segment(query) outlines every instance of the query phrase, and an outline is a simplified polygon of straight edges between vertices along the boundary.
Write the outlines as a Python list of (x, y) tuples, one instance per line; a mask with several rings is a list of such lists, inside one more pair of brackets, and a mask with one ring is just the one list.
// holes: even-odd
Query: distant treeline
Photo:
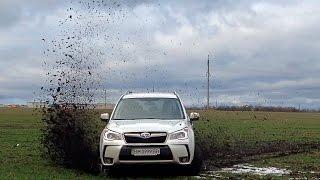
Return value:
[[(316, 110), (317, 109), (300, 109), (293, 107), (272, 106), (258, 106), (247, 105), (243, 106), (226, 106), (210, 107), (210, 109), (213, 109), (223, 111), (258, 111), (275, 112), (320, 112), (320, 109)], [(207, 109), (204, 107), (188, 107), (188, 109)]]

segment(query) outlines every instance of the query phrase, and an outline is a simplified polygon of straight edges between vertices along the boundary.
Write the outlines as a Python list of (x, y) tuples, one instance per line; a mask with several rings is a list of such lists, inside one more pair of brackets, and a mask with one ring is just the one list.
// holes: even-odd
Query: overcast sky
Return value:
[[(43, 51), (53, 44), (48, 44), (49, 40), (63, 38), (63, 33), (71, 34), (75, 31), (95, 34), (90, 40), (89, 47), (101, 52), (99, 73), (101, 78), (97, 79), (107, 91), (108, 101), (113, 102), (126, 90), (141, 91), (151, 91), (153, 87), (157, 91), (178, 91), (187, 104), (201, 105), (205, 103), (206, 93), (206, 61), (209, 53), (211, 61), (211, 104), (243, 105), (247, 104), (292, 106), (306, 108), (320, 108), (320, 10), (320, 2), (316, 0), (301, 1), (297, 0), (280, 1), (276, 0), (260, 1), (203, 0), (191, 1), (131, 1), (127, 3), (123, 0), (118, 3), (101, 6), (94, 4), (80, 4), (76, 1), (34, 0), (0, 0), (0, 104), (25, 103), (39, 97), (40, 87), (45, 86), (46, 70), (43, 66), (43, 61), (56, 61), (55, 56), (44, 56)], [(98, 101), (103, 101), (103, 92), (99, 94)], [(94, 12), (91, 6), (97, 6)], [(88, 21), (93, 22), (88, 26)]]

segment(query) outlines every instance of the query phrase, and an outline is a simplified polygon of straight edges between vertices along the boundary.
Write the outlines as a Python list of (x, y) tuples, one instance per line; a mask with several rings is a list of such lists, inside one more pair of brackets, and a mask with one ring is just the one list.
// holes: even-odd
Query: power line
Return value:
[(208, 53), (207, 68), (207, 109), (209, 109), (210, 102), (209, 98), (210, 100), (210, 62), (209, 55)]
[(104, 91), (104, 98), (105, 104), (104, 102), (105, 105), (105, 109), (107, 106), (107, 93), (105, 88)]

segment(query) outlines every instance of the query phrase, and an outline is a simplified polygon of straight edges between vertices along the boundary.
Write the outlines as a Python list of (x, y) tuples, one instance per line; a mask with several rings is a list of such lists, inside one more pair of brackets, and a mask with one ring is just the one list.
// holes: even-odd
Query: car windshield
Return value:
[(119, 103), (114, 113), (113, 120), (125, 120), (146, 119), (184, 119), (184, 114), (182, 110), (182, 107), (179, 100), (174, 98), (129, 98), (127, 99), (122, 99)]

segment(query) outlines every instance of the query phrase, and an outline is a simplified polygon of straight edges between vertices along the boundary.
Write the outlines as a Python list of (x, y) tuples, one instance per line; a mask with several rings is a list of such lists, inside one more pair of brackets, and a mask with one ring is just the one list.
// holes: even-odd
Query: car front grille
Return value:
[[(129, 161), (132, 160), (172, 160), (173, 158), (172, 153), (170, 149), (167, 145), (163, 145), (165, 146), (123, 146), (121, 149), (119, 157), (119, 160)], [(131, 154), (131, 150), (134, 148), (159, 148), (160, 150), (160, 154), (153, 156), (135, 156)]]
[(150, 137), (148, 137), (146, 138), (141, 136), (142, 133), (127, 133), (124, 135), (126, 143), (164, 143), (166, 141), (167, 135), (166, 133), (162, 132), (150, 132)]

